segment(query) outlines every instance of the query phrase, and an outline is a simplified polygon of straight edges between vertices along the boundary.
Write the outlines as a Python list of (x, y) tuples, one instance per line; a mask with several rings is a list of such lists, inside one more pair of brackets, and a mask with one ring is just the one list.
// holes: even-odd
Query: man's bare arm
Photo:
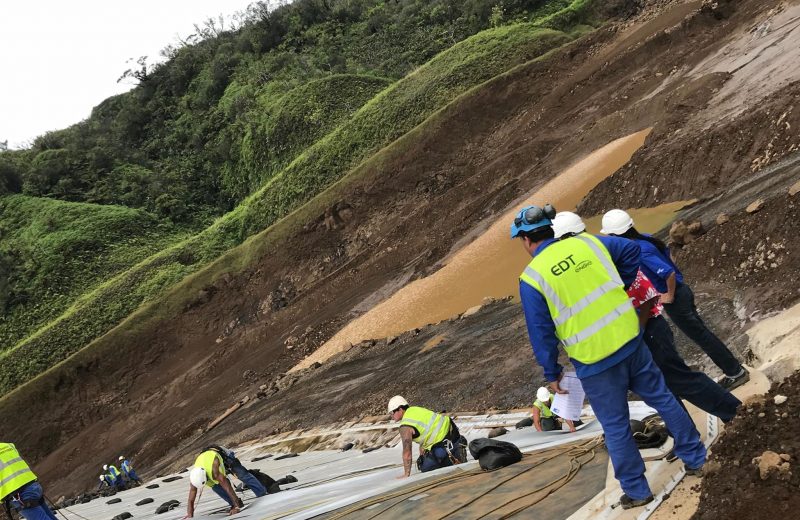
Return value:
[(411, 475), (412, 459), (412, 449), (413, 429), (408, 426), (402, 426), (399, 428), (403, 451), (402, 455), (404, 470), (404, 477), (408, 477)]

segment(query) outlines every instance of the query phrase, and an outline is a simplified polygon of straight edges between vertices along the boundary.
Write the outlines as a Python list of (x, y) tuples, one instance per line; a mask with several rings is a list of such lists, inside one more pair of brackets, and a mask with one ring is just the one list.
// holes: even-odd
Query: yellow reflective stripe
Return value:
[(522, 276), (527, 276), (534, 280), (540, 287), (539, 288), (544, 294), (548, 300), (550, 300), (557, 309), (560, 314), (566, 311), (567, 307), (563, 303), (553, 288), (546, 281), (542, 275), (535, 270), (530, 265), (525, 268)]
[(2, 470), (11, 465), (18, 462), (22, 461), (22, 457), (16, 457), (16, 458), (6, 461), (4, 461), (0, 460), (0, 470)]
[(0, 487), (2, 487), (13, 479), (25, 474), (25, 473), (29, 473), (33, 474), (29, 467), (25, 467), (15, 472), (0, 480)]
[(593, 237), (591, 238), (583, 234), (579, 234), (574, 237), (582, 241), (589, 246), (596, 255), (606, 270), (613, 281), (624, 287), (623, 282), (615, 266), (609, 257), (609, 254), (605, 247), (601, 248), (602, 243), (598, 244), (599, 240)]
[(587, 295), (571, 306), (565, 309), (559, 313), (558, 317), (553, 320), (555, 325), (557, 326), (561, 325), (581, 311), (613, 290), (618, 288), (621, 286), (616, 282), (611, 280), (604, 283)]
[[(429, 429), (428, 434), (425, 438), (424, 443), (420, 443), (426, 448), (431, 438), (436, 439), (445, 421), (445, 417), (439, 414), (435, 414), (431, 421), (428, 427)], [(439, 424), (435, 431), (430, 430), (431, 429), (435, 420), (439, 420)]]
[(571, 337), (561, 339), (562, 343), (567, 347), (573, 346), (595, 334), (614, 321), (633, 309), (631, 302), (627, 300), (599, 319)]

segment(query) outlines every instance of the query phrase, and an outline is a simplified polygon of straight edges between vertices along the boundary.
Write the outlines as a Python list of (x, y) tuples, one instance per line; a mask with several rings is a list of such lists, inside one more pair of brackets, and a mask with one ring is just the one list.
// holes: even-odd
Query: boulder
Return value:
[(750, 214), (754, 213), (758, 211), (763, 208), (764, 203), (764, 199), (760, 198), (754, 201), (746, 207), (745, 211)]

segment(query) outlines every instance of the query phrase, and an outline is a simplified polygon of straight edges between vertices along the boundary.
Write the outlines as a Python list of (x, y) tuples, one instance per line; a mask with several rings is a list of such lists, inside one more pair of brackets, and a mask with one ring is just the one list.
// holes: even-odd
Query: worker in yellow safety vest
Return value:
[(56, 520), (54, 513), (46, 504), (43, 490), (31, 468), (21, 457), (14, 444), (0, 442), (0, 497), (11, 519), (11, 507), (27, 520)]
[(511, 239), (518, 239), (532, 259), (520, 276), (520, 297), (534, 354), (553, 393), (566, 393), (559, 385), (564, 369), (558, 362), (558, 345), (563, 345), (605, 434), (605, 442), (618, 480), (624, 493), (619, 504), (626, 509), (649, 503), (654, 498), (645, 477), (645, 466), (632, 435), (629, 424), (628, 391), (633, 391), (661, 415), (673, 437), (675, 454), (683, 461), (687, 474), (700, 475), (706, 456), (706, 450), (692, 421), (665, 384), (663, 376), (643, 342), (638, 318), (625, 289), (635, 280), (639, 269), (641, 249), (635, 242), (614, 237), (596, 237), (584, 232), (556, 241), (551, 219), (555, 217), (555, 209), (548, 205), (526, 207), (518, 213), (511, 224)]
[[(561, 426), (560, 422), (561, 418), (554, 414), (550, 408), (552, 405), (552, 401), (554, 394), (546, 388), (540, 387), (537, 391), (537, 398), (534, 403), (532, 410), (532, 416), (533, 424), (537, 431), (547, 431), (560, 430)], [(568, 419), (562, 419), (568, 426), (571, 433), (576, 431), (574, 422)]]
[(236, 494), (227, 476), (225, 467), (221, 455), (216, 451), (210, 449), (201, 453), (195, 460), (194, 466), (189, 475), (190, 488), (187, 506), (187, 514), (185, 518), (191, 518), (194, 514), (194, 507), (198, 492), (206, 486), (210, 487), (218, 496), (227, 502), (230, 507), (229, 516), (238, 513), (243, 505), (242, 501)]
[(466, 461), (466, 439), (460, 435), (457, 427), (450, 417), (432, 411), (428, 409), (416, 406), (410, 406), (404, 397), (398, 395), (391, 398), (388, 405), (388, 411), (392, 420), (400, 422), (399, 432), (402, 441), (404, 474), (398, 478), (409, 477), (411, 473), (412, 457), (412, 442), (418, 442), (420, 454), (416, 465), (421, 473), (444, 467), (462, 463)]

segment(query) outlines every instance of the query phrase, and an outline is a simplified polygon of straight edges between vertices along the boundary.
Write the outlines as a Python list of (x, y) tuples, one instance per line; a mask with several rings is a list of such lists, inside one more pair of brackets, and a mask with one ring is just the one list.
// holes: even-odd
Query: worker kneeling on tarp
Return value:
[(466, 461), (466, 439), (460, 435), (457, 427), (450, 417), (437, 413), (425, 408), (410, 405), (402, 396), (394, 396), (389, 400), (388, 409), (392, 420), (401, 422), (399, 430), (402, 443), (403, 453), (404, 474), (401, 478), (410, 476), (411, 472), (412, 452), (412, 441), (420, 444), (420, 455), (417, 461), (417, 466), (420, 472), (425, 472), (444, 467), (462, 463)]
[(28, 465), (20, 456), (14, 444), (0, 442), (0, 497), (10, 518), (12, 518), (10, 509), (12, 508), (19, 512), (21, 516), (27, 520), (56, 520), (55, 515), (45, 502), (43, 490), (36, 477)]
[(195, 500), (199, 489), (201, 493), (204, 486), (208, 486), (230, 506), (229, 515), (238, 513), (242, 504), (227, 477), (226, 470), (222, 457), (216, 450), (206, 450), (198, 456), (189, 475), (190, 483), (190, 489), (187, 504), (187, 517), (193, 517)]
[(575, 432), (576, 430), (574, 422), (568, 419), (563, 419), (552, 412), (551, 408), (554, 394), (544, 387), (540, 387), (537, 391), (537, 397), (532, 409), (532, 416), (533, 424), (537, 431), (550, 431), (562, 429), (561, 423), (562, 419), (568, 426), (571, 432)]

